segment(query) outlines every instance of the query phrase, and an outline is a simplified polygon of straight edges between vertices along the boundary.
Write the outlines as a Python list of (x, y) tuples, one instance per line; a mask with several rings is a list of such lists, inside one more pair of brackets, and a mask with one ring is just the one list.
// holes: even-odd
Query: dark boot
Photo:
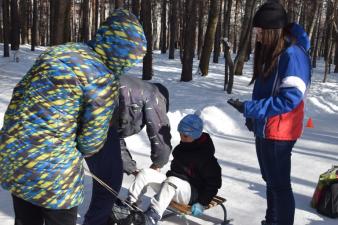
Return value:
[(161, 217), (154, 209), (150, 207), (148, 210), (143, 213), (138, 211), (139, 212), (132, 212), (131, 216), (130, 214), (131, 220), (130, 222), (134, 225), (156, 225), (157, 223), (161, 218)]
[(139, 211), (131, 211), (131, 213), (128, 217), (129, 221), (130, 223), (128, 224), (137, 225), (144, 225), (145, 223), (145, 216), (143, 212)]
[(262, 220), (264, 221), (261, 221), (261, 225), (275, 225), (272, 223), (267, 223), (266, 220)]
[(144, 213), (145, 217), (145, 224), (143, 225), (156, 225), (157, 223), (161, 218), (162, 217), (158, 214), (156, 210), (151, 207)]
[(130, 208), (118, 199), (117, 199), (114, 204), (112, 210), (112, 211), (109, 222), (108, 224), (112, 224), (111, 225), (115, 223), (122, 224), (129, 224), (129, 216), (131, 213)]

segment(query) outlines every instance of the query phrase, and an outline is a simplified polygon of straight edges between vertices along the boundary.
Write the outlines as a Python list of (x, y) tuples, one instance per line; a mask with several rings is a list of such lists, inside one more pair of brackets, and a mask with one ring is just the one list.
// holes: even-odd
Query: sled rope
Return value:
[(84, 167), (84, 172), (90, 176), (102, 186), (112, 194), (123, 203), (130, 208), (130, 209), (135, 210), (142, 212), (142, 210), (135, 205), (134, 205), (130, 202), (126, 200), (122, 200), (119, 196), (118, 198), (118, 192), (113, 189), (103, 181), (95, 175), (88, 170), (88, 169)]

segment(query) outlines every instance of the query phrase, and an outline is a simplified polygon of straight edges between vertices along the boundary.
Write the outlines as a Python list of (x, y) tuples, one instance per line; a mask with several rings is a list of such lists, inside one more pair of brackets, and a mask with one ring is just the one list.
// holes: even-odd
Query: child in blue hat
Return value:
[(130, 219), (135, 223), (135, 220), (141, 220), (144, 225), (155, 225), (161, 218), (164, 212), (172, 200), (181, 204), (188, 204), (192, 206), (192, 215), (197, 216), (202, 214), (204, 209), (210, 202), (217, 193), (222, 184), (221, 175), (221, 169), (214, 155), (215, 149), (212, 140), (209, 135), (203, 131), (203, 122), (200, 117), (194, 114), (187, 114), (180, 122), (178, 126), (178, 131), (180, 134), (181, 142), (173, 149), (173, 159), (171, 163), (170, 169), (165, 175), (156, 170), (150, 168), (142, 169), (138, 174), (134, 182), (129, 189), (129, 200), (132, 203), (137, 203), (137, 201), (147, 186), (151, 186), (157, 194), (151, 200), (150, 208), (143, 214), (144, 218), (135, 217)]

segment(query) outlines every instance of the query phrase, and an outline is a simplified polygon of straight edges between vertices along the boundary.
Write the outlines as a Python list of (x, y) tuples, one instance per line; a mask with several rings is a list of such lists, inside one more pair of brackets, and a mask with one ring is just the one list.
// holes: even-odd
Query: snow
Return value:
[[(265, 186), (261, 177), (256, 156), (253, 136), (244, 125), (244, 118), (225, 102), (229, 98), (238, 98), (242, 100), (250, 98), (252, 86), (248, 86), (252, 73), (252, 62), (246, 63), (243, 76), (236, 76), (232, 95), (228, 95), (223, 91), (224, 67), (223, 60), (218, 64), (210, 63), (210, 71), (207, 77), (194, 76), (192, 82), (180, 82), (181, 65), (178, 55), (176, 60), (168, 60), (167, 55), (162, 55), (158, 52), (154, 52), (154, 76), (152, 82), (160, 82), (167, 86), (170, 92), (170, 109), (168, 114), (172, 128), (172, 145), (176, 146), (179, 141), (179, 136), (176, 130), (178, 122), (184, 115), (198, 111), (205, 123), (204, 130), (210, 133), (216, 148), (216, 155), (222, 168), (223, 185), (218, 194), (227, 199), (226, 206), (229, 218), (234, 220), (230, 224), (246, 225), (257, 224), (264, 218), (266, 205), (265, 198)], [(329, 74), (327, 83), (322, 83), (324, 67), (323, 61), (319, 60), (316, 68), (313, 72), (312, 85), (306, 101), (306, 117), (304, 123), (310, 116), (313, 120), (314, 128), (305, 128), (302, 138), (298, 140), (294, 148), (292, 158), (292, 183), (296, 201), (295, 225), (330, 225), (337, 224), (337, 221), (320, 215), (310, 207), (310, 201), (316, 185), (319, 175), (338, 162), (338, 74)], [(18, 54), (19, 62), (14, 62), (13, 58), (0, 58), (0, 127), (2, 126), (4, 113), (11, 97), (12, 90), (15, 85), (33, 64), (34, 60), (44, 48), (40, 48), (35, 52), (31, 52), (28, 46), (21, 46)], [(127, 144), (130, 149), (140, 168), (147, 167), (151, 164), (149, 156), (150, 152), (148, 139), (146, 134), (143, 130), (140, 134), (127, 138)], [(9, 225), (14, 223), (14, 216), (10, 194), (6, 191), (0, 188), (0, 225)], [(200, 218), (186, 216), (190, 224), (207, 224), (220, 223), (223, 217), (221, 207), (216, 207), (205, 212), (205, 215)], [(79, 207), (78, 224), (82, 223), (84, 214), (89, 203), (91, 190), (91, 178), (86, 175), (85, 202)], [(173, 217), (160, 222), (164, 225), (175, 224), (186, 224), (180, 217)], [(129, 76), (141, 77), (142, 69), (142, 63), (128, 72)], [(123, 187), (128, 188), (132, 181), (132, 177), (125, 176)], [(198, 61), (194, 61), (194, 73), (197, 69)], [(162, 169), (163, 173), (168, 169), (168, 165)]]

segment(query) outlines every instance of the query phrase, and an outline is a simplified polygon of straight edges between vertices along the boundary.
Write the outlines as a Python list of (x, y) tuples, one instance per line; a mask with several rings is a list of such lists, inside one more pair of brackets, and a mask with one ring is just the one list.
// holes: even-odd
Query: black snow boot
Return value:
[(129, 217), (131, 213), (130, 207), (129, 207), (122, 202), (118, 199), (114, 202), (113, 206), (112, 211), (108, 225), (112, 225), (116, 223), (117, 224), (122, 225), (126, 225), (130, 224), (130, 217)]
[(271, 223), (267, 223), (266, 220), (262, 220), (261, 223), (261, 225), (275, 225)]
[(150, 207), (148, 210), (143, 213), (141, 212), (132, 212), (130, 216), (131, 217), (131, 221), (130, 221), (132, 225), (157, 225), (157, 223), (161, 218), (161, 217), (154, 209)]
[(156, 225), (157, 223), (161, 218), (162, 217), (158, 214), (156, 210), (151, 207), (144, 213), (145, 217), (145, 224), (143, 225)]

